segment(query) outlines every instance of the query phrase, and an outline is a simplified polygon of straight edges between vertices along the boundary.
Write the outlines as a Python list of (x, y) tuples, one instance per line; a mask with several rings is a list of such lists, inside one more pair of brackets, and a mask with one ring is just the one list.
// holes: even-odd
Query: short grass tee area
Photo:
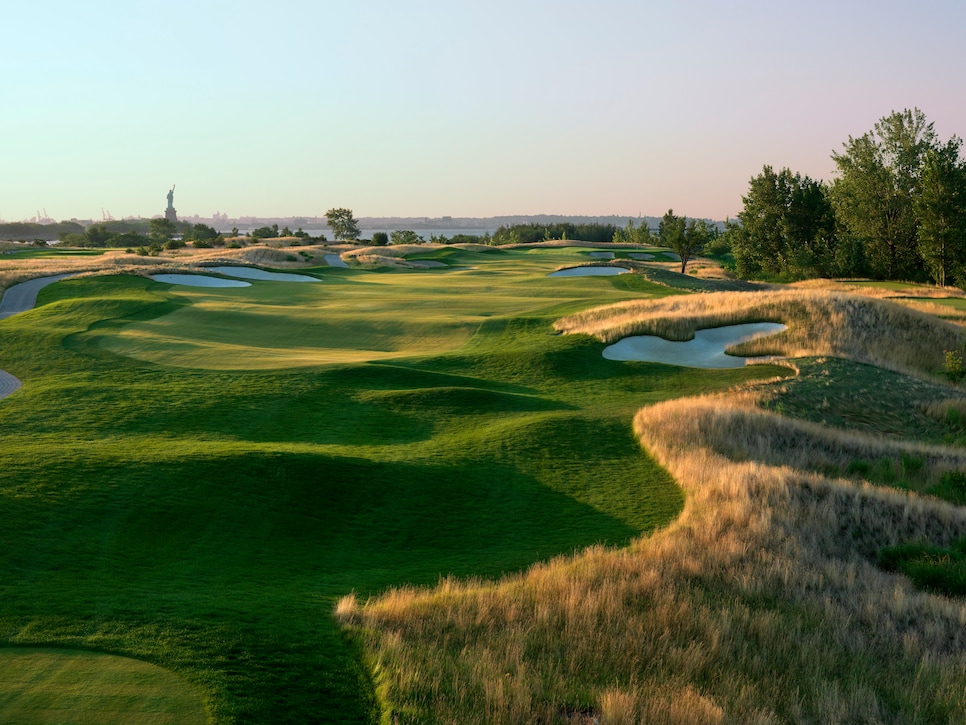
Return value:
[(202, 725), (207, 721), (201, 694), (171, 672), (155, 665), (128, 658), (84, 651), (28, 648), (0, 648), (0, 714), (5, 722), (31, 725), (39, 723), (117, 725), (136, 723), (144, 725)]
[[(434, 585), (442, 577), (494, 577), (597, 543), (619, 546), (674, 519), (683, 504), (681, 489), (641, 449), (632, 430), (632, 415), (644, 404), (786, 373), (775, 367), (705, 370), (604, 360), (601, 343), (583, 335), (555, 335), (551, 322), (565, 314), (607, 302), (672, 293), (636, 274), (591, 278), (548, 278), (556, 268), (591, 261), (586, 250), (567, 248), (502, 251), (440, 250), (428, 258), (449, 266), (422, 270), (308, 268), (324, 281), (310, 286), (262, 281), (240, 290), (175, 287), (132, 275), (65, 280), (42, 291), (37, 309), (0, 322), (0, 366), (25, 382), (21, 391), (0, 402), (0, 644), (98, 650), (158, 665), (201, 698), (211, 722), (370, 722), (377, 711), (368, 666), (332, 617), (336, 600), (352, 591), (363, 597), (400, 584)], [(27, 702), (10, 700), (11, 682), (0, 677), (0, 722), (59, 708), (66, 689), (52, 676)], [(127, 694), (94, 722), (140, 721)], [(85, 686), (109, 694), (113, 675)], [(194, 705), (187, 705), (178, 722), (190, 722)], [(144, 684), (145, 704), (159, 686)]]

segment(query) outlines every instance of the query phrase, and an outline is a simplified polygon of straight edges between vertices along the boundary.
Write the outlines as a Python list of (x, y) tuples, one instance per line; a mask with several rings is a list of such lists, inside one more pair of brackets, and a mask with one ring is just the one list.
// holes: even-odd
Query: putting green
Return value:
[(98, 344), (116, 354), (165, 366), (219, 370), (255, 370), (387, 360), (400, 357), (438, 355), (457, 350), (469, 341), (487, 318), (528, 315), (556, 304), (572, 304), (575, 298), (601, 299), (601, 293), (613, 295), (614, 289), (607, 281), (549, 280), (545, 276), (563, 263), (573, 264), (581, 252), (571, 249), (506, 253), (478, 253), (444, 250), (442, 256), (450, 264), (486, 265), (482, 268), (445, 273), (373, 270), (317, 270), (328, 274), (324, 285), (294, 285), (277, 282), (259, 282), (243, 289), (167, 286), (170, 296), (181, 303), (162, 316), (129, 323), (114, 334), (102, 336)]
[(206, 713), (200, 694), (184, 680), (165, 669), (139, 660), (93, 652), (37, 648), (21, 649), (0, 649), (0, 722), (27, 725), (35, 723), (57, 723), (61, 725), (95, 723), (99, 725), (136, 723), (150, 725), (206, 723)]

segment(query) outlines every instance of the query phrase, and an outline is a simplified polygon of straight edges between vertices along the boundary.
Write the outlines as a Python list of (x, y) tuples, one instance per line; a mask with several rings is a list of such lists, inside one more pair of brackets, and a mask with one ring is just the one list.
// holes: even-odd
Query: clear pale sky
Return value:
[(828, 179), (834, 174), (830, 153), (895, 109), (919, 107), (943, 138), (965, 134), (966, 3), (961, 0), (798, 0), (552, 1), (258, 0), (36, 0), (4, 4), (0, 56), (0, 219), (21, 220), (45, 208), (55, 218), (160, 214), (172, 182), (179, 215), (320, 215), (333, 206), (351, 207), (358, 216), (484, 216), (510, 214), (659, 215), (671, 207), (680, 214), (721, 219), (738, 212), (749, 180), (765, 163)]

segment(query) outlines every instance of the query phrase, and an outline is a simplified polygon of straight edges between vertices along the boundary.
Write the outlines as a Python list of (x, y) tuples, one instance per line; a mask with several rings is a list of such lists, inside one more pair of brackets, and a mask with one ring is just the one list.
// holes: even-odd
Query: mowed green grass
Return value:
[(593, 261), (585, 250), (570, 249), (499, 253), (440, 250), (412, 257), (451, 264), (455, 269), (361, 271), (325, 269), (324, 284), (265, 283), (229, 291), (183, 286), (172, 287), (173, 293), (185, 303), (160, 316), (125, 326), (100, 342), (107, 349), (142, 360), (183, 367), (244, 370), (369, 361), (445, 353), (465, 344), (488, 318), (518, 316), (599, 295), (600, 285), (580, 280), (566, 287), (534, 270), (550, 272), (562, 265)]
[(28, 725), (55, 723), (59, 725), (127, 725), (131, 723), (142, 725), (193, 725), (207, 722), (201, 695), (175, 674), (158, 666), (128, 658), (93, 652), (31, 648), (0, 648), (0, 710), (4, 722)]
[[(639, 448), (631, 429), (632, 413), (647, 402), (726, 387), (780, 372), (774, 366), (720, 371), (605, 361), (599, 343), (585, 337), (552, 335), (551, 320), (575, 308), (668, 291), (637, 276), (549, 279), (546, 272), (581, 259), (579, 249), (475, 253), (445, 250), (445, 262), (474, 269), (409, 272), (320, 269), (318, 285), (255, 284), (242, 290), (197, 290), (123, 276), (65, 281), (42, 291), (39, 309), (0, 322), (0, 366), (24, 380), (24, 388), (0, 403), (0, 572), (0, 644), (84, 647), (155, 662), (199, 689), (213, 722), (371, 722), (376, 712), (368, 669), (331, 617), (335, 600), (352, 590), (364, 596), (397, 584), (434, 584), (441, 575), (493, 577), (599, 541), (618, 546), (673, 519), (682, 505), (680, 489)], [(294, 347), (313, 349), (317, 365), (240, 367), (232, 358)], [(393, 340), (392, 358), (345, 362), (347, 350), (379, 351)], [(226, 327), (219, 345), (185, 356), (185, 347), (204, 343), (203, 334)], [(446, 340), (437, 351), (421, 347), (423, 331)]]
[(66, 249), (42, 247), (27, 248), (17, 246), (7, 252), (18, 259), (33, 258), (53, 258), (75, 256), (99, 256), (113, 250), (107, 249)]

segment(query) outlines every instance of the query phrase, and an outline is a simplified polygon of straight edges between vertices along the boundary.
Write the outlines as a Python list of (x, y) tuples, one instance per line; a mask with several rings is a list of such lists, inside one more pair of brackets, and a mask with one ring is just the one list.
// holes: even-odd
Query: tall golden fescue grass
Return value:
[[(643, 446), (687, 492), (684, 511), (669, 527), (622, 550), (594, 547), (494, 582), (444, 580), (432, 590), (397, 589), (365, 602), (346, 596), (335, 614), (363, 637), (387, 723), (749, 723), (966, 722), (966, 602), (915, 590), (906, 578), (881, 571), (873, 562), (880, 547), (912, 540), (945, 545), (966, 534), (966, 511), (938, 500), (817, 473), (858, 458), (920, 458), (924, 477), (966, 465), (966, 451), (831, 431), (760, 409), (758, 392), (744, 391), (658, 403), (640, 410), (633, 423)], [(894, 369), (930, 369), (898, 348), (905, 341), (937, 341), (960, 330), (897, 305), (823, 290), (798, 290), (784, 295), (727, 293), (623, 304), (566, 319), (560, 329), (593, 332), (604, 339), (655, 329), (676, 314), (668, 328), (683, 337), (689, 329), (759, 319), (779, 319), (799, 328), (784, 344), (814, 354), (856, 346), (862, 355)]]
[[(493, 723), (568, 722), (570, 713), (592, 711), (604, 722), (650, 723), (931, 722), (936, 712), (953, 721), (966, 719), (966, 607), (962, 602), (915, 591), (904, 578), (882, 572), (869, 559), (879, 547), (915, 538), (944, 544), (966, 532), (966, 511), (941, 502), (751, 460), (737, 461), (714, 450), (726, 446), (739, 458), (758, 454), (780, 420), (741, 401), (735, 406), (722, 396), (667, 402), (642, 409), (634, 423), (644, 445), (687, 491), (685, 510), (670, 527), (623, 550), (594, 549), (536, 566), (524, 574), (495, 583), (445, 581), (431, 591), (395, 590), (361, 605), (352, 597), (341, 601), (336, 615), (364, 632), (389, 722)], [(729, 433), (729, 417), (737, 413), (749, 419), (742, 431)], [(811, 447), (824, 453), (835, 442), (824, 439)]]
[(905, 297), (925, 298), (963, 298), (966, 294), (961, 288), (949, 286), (944, 287), (922, 284), (915, 284), (894, 288), (886, 284), (869, 283), (865, 280), (835, 280), (819, 278), (791, 283), (788, 287), (799, 289), (818, 289), (843, 292), (882, 299), (889, 299), (900, 300)]
[(697, 329), (760, 321), (782, 322), (789, 326), (785, 331), (736, 346), (733, 351), (741, 356), (780, 355), (791, 357), (831, 355), (845, 357), (897, 371), (935, 379), (943, 368), (943, 350), (959, 347), (966, 338), (966, 331), (952, 323), (890, 301), (827, 289), (786, 289), (755, 292), (731, 292), (628, 301), (584, 311), (559, 320), (554, 326), (560, 332), (590, 334), (607, 343), (632, 335), (656, 335), (674, 340), (689, 340)]

